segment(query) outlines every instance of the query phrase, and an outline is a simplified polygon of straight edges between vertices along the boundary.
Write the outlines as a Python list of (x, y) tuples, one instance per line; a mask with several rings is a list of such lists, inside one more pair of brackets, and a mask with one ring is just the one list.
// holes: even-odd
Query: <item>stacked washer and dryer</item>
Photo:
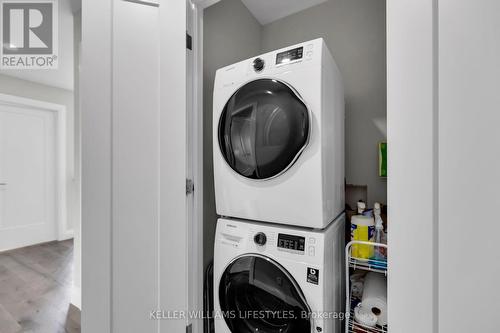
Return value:
[(344, 95), (340, 73), (330, 52), (321, 38), (278, 50), (219, 69), (216, 74), (214, 89), (213, 125), (215, 191), (217, 212), (220, 217), (216, 229), (214, 263), (214, 308), (216, 312), (215, 333), (306, 333), (313, 332), (340, 333), (342, 325), (338, 317), (343, 309), (343, 263), (345, 235), (344, 198)]

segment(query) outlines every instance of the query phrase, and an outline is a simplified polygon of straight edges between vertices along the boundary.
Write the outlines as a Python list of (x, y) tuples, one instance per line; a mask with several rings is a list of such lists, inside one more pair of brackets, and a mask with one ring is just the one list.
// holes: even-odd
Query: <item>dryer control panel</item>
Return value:
[(303, 47), (299, 47), (293, 49), (277, 53), (276, 58), (276, 63), (277, 65), (281, 64), (288, 63), (295, 60), (302, 59), (303, 57), (303, 53), (304, 49)]

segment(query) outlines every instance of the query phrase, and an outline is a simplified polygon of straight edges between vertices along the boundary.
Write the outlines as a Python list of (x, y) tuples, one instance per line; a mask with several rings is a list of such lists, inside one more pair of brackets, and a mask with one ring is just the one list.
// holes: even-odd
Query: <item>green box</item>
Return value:
[(385, 142), (381, 142), (383, 143), (379, 143), (379, 148), (378, 146), (379, 154), (379, 176), (382, 177), (387, 177), (387, 143)]

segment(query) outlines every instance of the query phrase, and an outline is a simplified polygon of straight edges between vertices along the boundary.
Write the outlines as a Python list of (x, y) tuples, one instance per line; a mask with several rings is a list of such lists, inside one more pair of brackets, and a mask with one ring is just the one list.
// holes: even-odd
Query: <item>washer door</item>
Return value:
[(286, 171), (296, 160), (307, 144), (310, 133), (311, 122), (308, 108), (302, 99), (294, 89), (285, 83), (272, 79), (259, 79), (246, 84), (233, 94), (224, 107), (219, 123), (219, 143), (221, 152), (229, 166), (239, 174), (247, 178), (264, 180), (275, 177)]
[(257, 332), (270, 333), (302, 333), (311, 332), (311, 321), (307, 317), (310, 311), (301, 290), (291, 275), (277, 263), (268, 258), (257, 255), (250, 255), (240, 257), (231, 263), (222, 275), (219, 288), (219, 297), (221, 309), (226, 323), (230, 330), (235, 333), (253, 333)]

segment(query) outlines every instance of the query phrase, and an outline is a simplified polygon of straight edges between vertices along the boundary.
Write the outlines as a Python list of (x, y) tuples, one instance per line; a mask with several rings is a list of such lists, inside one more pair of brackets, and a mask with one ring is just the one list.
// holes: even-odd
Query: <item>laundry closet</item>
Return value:
[(205, 309), (216, 315), (205, 322), (204, 331), (218, 333), (273, 332), (387, 332), (387, 204), (386, 45), (386, 5), (384, 0), (347, 1), (343, 0), (280, 1), (222, 0), (204, 9), (203, 18), (203, 197), (205, 293)]

